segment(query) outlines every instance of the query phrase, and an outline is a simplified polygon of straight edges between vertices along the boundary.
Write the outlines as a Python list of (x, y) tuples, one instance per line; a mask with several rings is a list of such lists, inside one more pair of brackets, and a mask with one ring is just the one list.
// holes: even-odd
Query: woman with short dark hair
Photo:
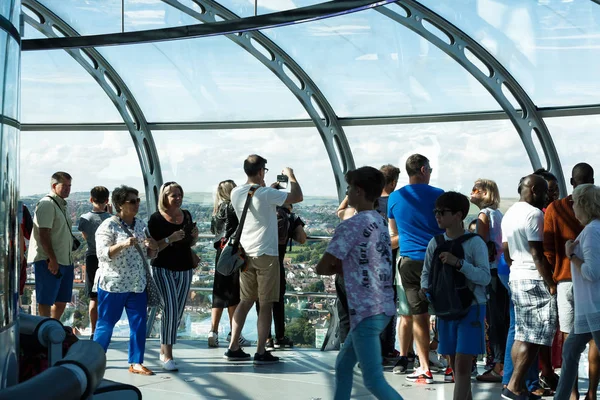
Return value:
[(140, 200), (136, 189), (123, 185), (113, 190), (112, 202), (116, 210), (116, 216), (104, 220), (96, 232), (96, 249), (100, 267), (97, 272), (98, 318), (94, 338), (106, 351), (109, 346), (115, 324), (119, 321), (124, 309), (127, 313), (130, 329), (129, 354), (129, 373), (145, 375), (155, 374), (143, 365), (146, 339), (147, 310), (146, 275), (146, 258), (153, 258), (157, 253), (158, 245), (154, 239), (145, 237), (146, 224), (136, 217), (139, 210)]

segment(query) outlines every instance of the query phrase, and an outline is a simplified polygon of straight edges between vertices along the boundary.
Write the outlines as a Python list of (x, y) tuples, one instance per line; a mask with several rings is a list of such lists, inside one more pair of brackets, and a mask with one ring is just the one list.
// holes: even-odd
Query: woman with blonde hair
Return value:
[[(581, 354), (589, 341), (593, 339), (597, 346), (600, 346), (600, 187), (590, 184), (580, 184), (573, 190), (573, 208), (575, 216), (584, 227), (582, 231), (575, 240), (568, 240), (565, 245), (565, 253), (570, 260), (573, 287), (574, 309), (574, 324), (572, 330), (563, 345), (561, 374), (554, 399), (568, 399), (577, 380), (578, 365)], [(586, 398), (591, 398), (589, 392)]]
[[(221, 275), (216, 269), (217, 262), (221, 253), (222, 247), (235, 232), (238, 226), (238, 220), (231, 202), (230, 196), (231, 192), (236, 186), (234, 180), (226, 180), (219, 183), (216, 194), (211, 223), (211, 231), (215, 236), (214, 245), (216, 252), (212, 302), (211, 323), (211, 330), (208, 337), (208, 347), (219, 347), (218, 336), (218, 329), (220, 320), (224, 309), (228, 309), (231, 330), (233, 313), (240, 301), (240, 295), (239, 270), (229, 276)], [(242, 336), (240, 336), (239, 343), (244, 346), (250, 345), (250, 342)], [(227, 337), (230, 341), (231, 331)]]
[(192, 246), (196, 243), (198, 236), (198, 230), (189, 211), (181, 209), (184, 193), (182, 187), (175, 182), (167, 182), (161, 186), (158, 202), (159, 210), (150, 216), (148, 223), (150, 235), (158, 242), (160, 251), (157, 258), (152, 261), (153, 275), (164, 302), (161, 324), (160, 337), (161, 341), (160, 360), (165, 370), (174, 372), (178, 370), (173, 358), (172, 350), (177, 338), (177, 331), (182, 318), (192, 279), (194, 269), (198, 260), (193, 254)]
[(473, 186), (470, 201), (480, 209), (477, 219), (476, 232), (483, 238), (487, 245), (490, 265), (491, 281), (488, 287), (489, 299), (487, 305), (486, 316), (488, 328), (485, 335), (489, 338), (490, 355), (488, 353), (488, 366), (493, 367), (481, 375), (477, 376), (477, 380), (489, 382), (501, 382), (506, 348), (506, 339), (509, 325), (508, 318), (509, 299), (507, 290), (498, 279), (498, 263), (502, 252), (502, 236), (501, 225), (503, 214), (499, 211), (500, 197), (498, 186), (493, 180), (485, 179), (477, 179)]

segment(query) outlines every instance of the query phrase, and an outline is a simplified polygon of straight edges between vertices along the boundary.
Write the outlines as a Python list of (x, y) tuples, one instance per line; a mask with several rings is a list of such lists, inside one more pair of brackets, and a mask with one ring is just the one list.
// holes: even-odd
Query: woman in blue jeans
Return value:
[[(509, 310), (510, 322), (506, 345), (502, 383), (503, 387), (507, 386), (512, 376), (514, 368), (511, 352), (515, 336), (515, 308), (511, 297), (512, 295), (508, 284), (509, 280), (509, 268), (504, 259), (504, 255), (501, 255), (498, 265), (498, 278), (509, 293)], [(526, 378), (526, 386), (530, 393), (530, 399), (539, 399), (542, 397), (534, 393), (540, 391), (539, 380), (538, 358), (536, 358), (529, 369)]]

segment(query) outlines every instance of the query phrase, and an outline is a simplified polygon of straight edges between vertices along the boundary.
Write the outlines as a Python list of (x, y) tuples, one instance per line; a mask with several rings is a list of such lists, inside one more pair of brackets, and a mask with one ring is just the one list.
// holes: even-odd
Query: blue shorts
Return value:
[(58, 277), (50, 272), (48, 268), (48, 264), (46, 260), (42, 260), (34, 262), (36, 298), (38, 304), (47, 305), (52, 305), (56, 302), (70, 302), (72, 299), (72, 294), (74, 275), (74, 269), (73, 265), (59, 265), (59, 270), (62, 276)]
[(485, 336), (484, 321), (486, 313), (486, 305), (473, 305), (466, 316), (461, 319), (455, 320), (444, 320), (439, 317), (437, 321), (439, 342), (438, 353), (444, 355), (454, 355), (457, 353), (472, 355), (485, 354)]

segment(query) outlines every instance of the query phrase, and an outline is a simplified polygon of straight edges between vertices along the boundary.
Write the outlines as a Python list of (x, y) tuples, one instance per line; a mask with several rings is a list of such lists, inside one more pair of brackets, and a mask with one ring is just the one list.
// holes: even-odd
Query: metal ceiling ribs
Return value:
[[(129, 131), (140, 162), (144, 183), (148, 210), (153, 211), (157, 209), (158, 192), (162, 182), (162, 176), (158, 154), (146, 118), (132, 93), (117, 72), (103, 56), (96, 50), (92, 48), (85, 49), (65, 49), (93, 78), (109, 97), (122, 117)], [(37, 20), (23, 12), (24, 21), (48, 37), (72, 37), (79, 36), (77, 31), (50, 10), (36, 0), (22, 0), (22, 5), (27, 8), (39, 18)]]
[[(277, 76), (296, 97), (305, 109), (319, 132), (329, 158), (335, 179), (338, 196), (340, 201), (344, 198), (345, 194), (344, 174), (355, 167), (352, 153), (343, 129), (331, 105), (316, 84), (297, 62), (274, 42), (265, 35), (256, 30), (239, 34), (231, 34), (225, 36), (251, 54)], [(234, 20), (239, 18), (236, 14), (214, 1), (210, 0), (192, 0), (200, 7), (201, 11), (197, 11), (186, 6), (175, 0), (161, 0), (171, 6), (204, 23), (214, 23), (220, 20)]]
[[(428, 8), (413, 0), (399, 0), (396, 4), (386, 7), (377, 7), (377, 11), (408, 28), (421, 36), (444, 52), (456, 61), (480, 82), (496, 100), (507, 114), (515, 127), (523, 143), (534, 169), (546, 167), (557, 177), (561, 193), (566, 194), (567, 190), (559, 158), (550, 134), (537, 108), (529, 96), (517, 81), (495, 57), (468, 35), (448, 21)], [(542, 164), (534, 142), (534, 134), (539, 141), (548, 165)]]

